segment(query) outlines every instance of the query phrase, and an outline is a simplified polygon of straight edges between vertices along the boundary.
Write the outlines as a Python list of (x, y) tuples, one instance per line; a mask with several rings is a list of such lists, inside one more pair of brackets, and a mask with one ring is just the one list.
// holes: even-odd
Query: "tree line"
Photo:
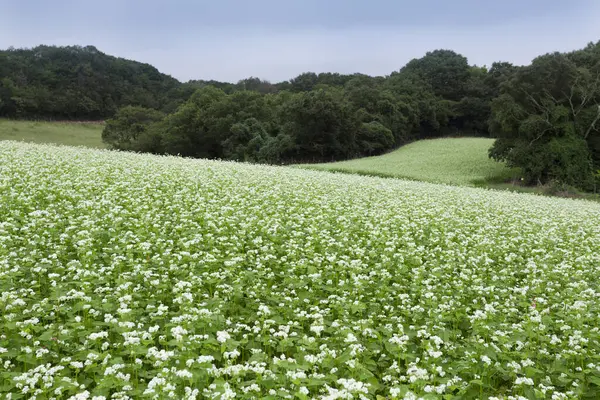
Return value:
[(288, 81), (274, 84), (252, 77), (233, 85), (207, 85), (197, 90), (171, 114), (136, 106), (125, 107), (107, 122), (103, 137), (106, 142), (119, 149), (147, 152), (270, 163), (328, 161), (379, 154), (416, 139), (455, 135), (487, 135), (492, 100), (502, 81), (514, 67), (503, 63), (494, 64), (490, 70), (470, 65), (466, 58), (450, 50), (437, 50), (409, 63), (399, 71), (385, 77), (372, 77), (364, 74), (304, 73)]
[(0, 116), (22, 118), (107, 119), (102, 139), (115, 149), (197, 157), (269, 163), (332, 161), (380, 154), (414, 140), (455, 135), (482, 136), (496, 138), (489, 157), (521, 169), (525, 183), (536, 184), (558, 182), (592, 191), (599, 182), (600, 153), (600, 45), (598, 41), (576, 52), (544, 54), (525, 67), (503, 62), (493, 63), (489, 68), (470, 65), (465, 57), (450, 50), (431, 51), (387, 76), (375, 77), (362, 74), (304, 73), (288, 81), (273, 83), (253, 77), (234, 83), (198, 80), (182, 83), (149, 65), (105, 55), (93, 47), (61, 47), (41, 46), (31, 49), (11, 49), (0, 52)]

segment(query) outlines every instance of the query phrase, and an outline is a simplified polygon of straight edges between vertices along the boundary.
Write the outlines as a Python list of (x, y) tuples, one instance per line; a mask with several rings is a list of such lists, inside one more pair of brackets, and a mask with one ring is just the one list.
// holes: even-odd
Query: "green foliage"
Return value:
[(425, 80), (432, 87), (434, 94), (448, 100), (458, 101), (465, 95), (467, 82), (469, 78), (469, 71), (470, 67), (465, 57), (450, 50), (437, 50), (427, 53), (424, 57), (410, 61), (400, 72), (411, 72), (415, 73)]
[[(288, 81), (275, 84), (253, 77), (241, 80), (235, 84), (198, 80), (180, 83), (147, 65), (105, 55), (93, 47), (57, 47), (42, 46), (32, 49), (8, 50), (0, 53), (0, 115), (24, 118), (101, 118), (112, 116), (104, 135), (106, 144), (119, 149), (183, 155), (191, 157), (219, 158), (287, 164), (295, 160), (336, 160), (380, 153), (419, 138), (441, 136), (464, 129), (476, 134), (487, 134), (480, 121), (486, 110), (487, 98), (478, 102), (475, 98), (491, 91), (485, 84), (485, 69), (467, 66), (465, 57), (446, 50), (431, 52), (421, 59), (413, 60), (406, 68), (387, 77), (372, 77), (362, 74), (315, 73), (306, 72)], [(167, 114), (163, 120), (156, 114), (148, 121), (137, 122), (130, 108), (117, 115), (115, 111), (124, 107), (160, 110)], [(451, 82), (460, 93), (450, 93), (446, 80)]]
[(491, 112), (490, 100), (477, 97), (463, 97), (461, 100), (453, 105), (453, 125), (456, 130), (462, 134), (475, 134), (488, 131), (488, 122)]
[(295, 92), (300, 92), (311, 91), (318, 83), (318, 78), (317, 74), (311, 72), (307, 72), (300, 75), (290, 80), (290, 89)]
[(278, 117), (282, 123), (281, 129), (283, 133), (295, 139), (296, 158), (306, 160), (315, 159), (319, 160), (328, 159), (347, 158), (355, 153), (356, 136), (360, 123), (352, 109), (351, 104), (344, 99), (340, 91), (319, 89), (314, 91), (298, 93), (282, 106)]
[(363, 123), (357, 134), (357, 140), (358, 144), (362, 150), (367, 152), (369, 156), (380, 153), (390, 148), (394, 142), (394, 137), (391, 130), (386, 127), (379, 122), (375, 121), (367, 123)]
[[(504, 79), (501, 85), (501, 93), (492, 103), (491, 133), (498, 138), (489, 155), (497, 160), (507, 161), (508, 165), (522, 168), (525, 181), (534, 184), (545, 184), (554, 181), (586, 190), (592, 190), (595, 186), (594, 172), (600, 164), (600, 53), (596, 50), (600, 44), (572, 53), (552, 53), (536, 58), (531, 65), (516, 70), (510, 79)], [(595, 56), (596, 64), (589, 63)]]
[(255, 118), (250, 118), (243, 122), (233, 124), (230, 130), (231, 135), (222, 143), (225, 157), (229, 159), (244, 161), (251, 161), (258, 160), (260, 151), (265, 144), (269, 136), (260, 122)]
[(256, 77), (251, 77), (246, 79), (241, 80), (235, 85), (235, 89), (244, 91), (248, 90), (251, 91), (255, 91), (264, 94), (273, 93), (277, 91), (276, 86), (265, 80), (262, 80)]
[(0, 398), (18, 399), (256, 399), (594, 399), (600, 398), (600, 299), (597, 286), (600, 239), (600, 204), (596, 203), (406, 181), (330, 174), (299, 169), (7, 142), (0, 142)]
[(265, 140), (263, 145), (260, 149), (258, 153), (257, 161), (273, 164), (281, 163), (283, 161), (291, 158), (295, 149), (295, 145), (294, 138), (287, 134), (281, 133), (276, 136), (268, 136)]
[[(247, 124), (249, 119), (254, 119), (262, 124), (261, 129), (268, 131), (275, 116), (275, 112), (271, 97), (252, 91), (245, 91), (235, 92), (229, 95), (221, 90), (211, 86), (206, 86), (198, 91), (174, 113), (165, 118), (164, 145), (165, 152), (169, 154), (179, 154), (186, 156), (208, 158), (217, 158), (230, 157), (237, 160), (240, 153), (233, 149), (239, 145), (246, 147), (247, 143), (240, 142), (244, 136), (250, 141), (254, 136), (241, 134), (245, 130), (238, 126), (234, 129), (235, 124)], [(256, 151), (246, 155), (254, 158)], [(254, 128), (249, 128), (254, 132)]]
[[(379, 122), (392, 132), (393, 139), (384, 150), (391, 148), (395, 144), (407, 143), (411, 138), (413, 132), (418, 128), (419, 118), (410, 100), (400, 95), (396, 96), (394, 92), (395, 88), (385, 87), (385, 82), (366, 76), (357, 76), (346, 83), (344, 90), (345, 95), (355, 111), (359, 120), (364, 123)], [(371, 154), (372, 149), (362, 148), (359, 143), (359, 149), (363, 153)]]
[(385, 88), (396, 98), (405, 118), (404, 122), (399, 125), (403, 127), (399, 135), (395, 129), (395, 136), (398, 144), (419, 138), (430, 138), (443, 136), (449, 132), (449, 122), (452, 113), (451, 102), (436, 95), (430, 83), (426, 82), (421, 76), (413, 72), (404, 70), (400, 73), (393, 73), (384, 84)]
[(166, 153), (192, 157), (218, 157), (222, 156), (221, 140), (219, 132), (215, 132), (214, 125), (218, 123), (217, 118), (210, 116), (213, 105), (226, 100), (227, 95), (222, 90), (211, 86), (207, 86), (196, 91), (190, 99), (178, 108), (176, 112), (165, 118), (164, 147)]
[(31, 49), (12, 49), (0, 51), (0, 116), (15, 118), (80, 119), (96, 120), (112, 116), (120, 107), (132, 105), (158, 109), (165, 107), (181, 95), (175, 91), (181, 85), (176, 79), (160, 73), (150, 65), (114, 57), (104, 54), (92, 46), (81, 47), (77, 46), (60, 47), (52, 46), (39, 46)]
[(102, 140), (113, 148), (121, 150), (127, 150), (157, 152), (160, 146), (154, 146), (156, 132), (148, 128), (153, 124), (162, 121), (164, 115), (158, 111), (137, 106), (128, 106), (119, 110), (113, 118), (107, 121), (102, 134)]
[[(254, 76), (234, 83), (197, 80), (181, 83), (148, 65), (105, 55), (93, 47), (49, 47), (0, 51), (0, 116), (27, 118), (99, 119), (112, 116), (104, 135), (106, 144), (120, 149), (198, 157), (275, 163), (336, 161), (382, 153), (416, 140), (452, 136), (492, 136), (498, 139), (489, 153), (490, 157), (522, 170), (524, 182), (534, 184), (558, 181), (585, 190), (594, 190), (598, 182), (593, 173), (600, 165), (600, 44), (591, 43), (584, 49), (568, 53), (552, 53), (537, 58), (527, 67), (517, 67), (505, 62), (493, 63), (490, 68), (470, 65), (465, 57), (451, 50), (439, 49), (412, 60), (399, 70), (385, 77), (351, 74), (305, 72), (287, 81), (274, 84)], [(123, 107), (162, 111), (166, 116), (162, 119), (157, 112), (147, 121), (135, 122), (136, 116), (124, 117), (132, 108), (116, 114)]]

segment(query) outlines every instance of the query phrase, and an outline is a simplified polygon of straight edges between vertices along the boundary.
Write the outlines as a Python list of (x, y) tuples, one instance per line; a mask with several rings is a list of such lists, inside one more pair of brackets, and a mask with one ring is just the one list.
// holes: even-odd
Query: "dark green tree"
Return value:
[(302, 74), (290, 80), (289, 90), (296, 92), (304, 92), (311, 91), (319, 83), (317, 74), (312, 72), (307, 72)]
[[(157, 147), (150, 149), (150, 144), (154, 139), (149, 138), (150, 133), (155, 134), (155, 131), (150, 132), (150, 126), (163, 120), (164, 114), (158, 111), (137, 106), (128, 106), (119, 110), (113, 118), (106, 121), (102, 134), (102, 140), (113, 148), (121, 150), (146, 151), (150, 151), (155, 152), (159, 150)], [(142, 141), (145, 145), (141, 145)]]
[(176, 79), (160, 73), (150, 65), (114, 57), (104, 54), (94, 47), (69, 46), (65, 47), (47, 46), (39, 46), (31, 49), (12, 49), (0, 51), (0, 81), (3, 81), (0, 97), (3, 104), (0, 115), (23, 118), (74, 119), (101, 119), (113, 116), (119, 107), (130, 105), (159, 109), (176, 99), (168, 96), (178, 94), (171, 90), (181, 85)]
[(530, 66), (518, 70), (512, 78), (502, 85), (502, 94), (492, 102), (492, 120), (490, 126), (492, 134), (498, 138), (489, 154), (495, 159), (506, 161), (508, 165), (522, 168), (526, 180), (531, 183), (544, 183), (555, 181), (585, 189), (591, 189), (594, 185), (594, 172), (598, 165), (598, 156), (594, 144), (600, 132), (600, 63), (591, 70), (577, 65), (569, 56), (559, 53), (553, 53), (536, 58)]
[(282, 124), (281, 128), (282, 132), (294, 138), (296, 147), (296, 158), (306, 160), (321, 160), (346, 158), (356, 154), (356, 135), (361, 123), (356, 117), (350, 104), (344, 99), (343, 94), (340, 90), (320, 90), (298, 93), (285, 103), (281, 109), (279, 118)]
[(224, 151), (225, 158), (241, 161), (259, 161), (260, 150), (265, 144), (269, 136), (262, 124), (255, 118), (248, 118), (247, 120), (233, 124), (230, 129), (230, 135), (222, 144)]
[(180, 106), (175, 113), (168, 116), (165, 120), (165, 129), (163, 140), (165, 151), (169, 154), (180, 155), (188, 157), (209, 158), (217, 158), (222, 157), (222, 149), (221, 144), (225, 138), (214, 129), (215, 122), (213, 117), (211, 121), (211, 108), (221, 102), (226, 101), (227, 95), (221, 90), (211, 86), (207, 86), (196, 91), (187, 102)]
[(401, 72), (411, 72), (416, 74), (426, 81), (431, 87), (435, 95), (440, 96), (447, 100), (459, 101), (465, 95), (467, 82), (470, 76), (469, 71), (470, 67), (465, 57), (451, 50), (436, 50), (427, 53), (423, 58), (411, 60), (405, 67), (401, 69)]
[(362, 153), (363, 153), (369, 156), (379, 154), (391, 148), (394, 143), (394, 137), (392, 131), (379, 122), (375, 121), (367, 123), (363, 123), (357, 133), (357, 143)]

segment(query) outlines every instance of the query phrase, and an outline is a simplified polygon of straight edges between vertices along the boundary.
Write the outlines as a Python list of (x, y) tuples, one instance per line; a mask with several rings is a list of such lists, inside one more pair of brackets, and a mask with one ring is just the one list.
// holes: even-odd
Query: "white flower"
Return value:
[(317, 336), (320, 336), (321, 332), (325, 329), (325, 327), (321, 325), (311, 325), (310, 330), (310, 331), (314, 332)]
[(176, 340), (178, 341), (182, 341), (184, 335), (187, 335), (187, 330), (180, 326), (177, 326), (171, 329), (171, 333)]
[(191, 379), (193, 376), (193, 374), (189, 372), (190, 371), (183, 369), (185, 370), (177, 370), (175, 373), (177, 377)]
[(94, 333), (92, 333), (87, 337), (91, 340), (95, 340), (108, 337), (108, 332), (104, 331), (100, 332)]
[(534, 381), (532, 379), (525, 377), (517, 377), (515, 381), (515, 385), (525, 385), (532, 386), (534, 385)]
[(217, 334), (217, 341), (221, 343), (225, 343), (227, 340), (231, 338), (231, 337), (227, 331), (218, 331)]
[(348, 333), (345, 339), (344, 340), (345, 343), (353, 343), (357, 341), (357, 340), (356, 336), (352, 333)]
[(68, 398), (68, 400), (85, 400), (90, 398), (90, 394), (88, 391), (84, 391)]
[(267, 316), (271, 313), (269, 308), (265, 305), (262, 304), (258, 306), (259, 314), (261, 314)]
[(214, 357), (209, 355), (210, 356), (200, 356), (197, 358), (197, 362), (200, 364), (205, 363), (209, 363), (213, 361), (214, 361)]

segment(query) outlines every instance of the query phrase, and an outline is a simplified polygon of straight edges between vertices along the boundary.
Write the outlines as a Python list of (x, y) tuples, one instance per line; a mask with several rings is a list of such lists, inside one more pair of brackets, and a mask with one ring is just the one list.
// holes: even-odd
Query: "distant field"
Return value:
[(479, 138), (447, 138), (441, 139), (423, 140), (404, 146), (397, 150), (384, 155), (339, 162), (308, 165), (298, 165), (305, 168), (379, 176), (404, 178), (430, 182), (463, 185), (479, 184), (491, 181), (498, 182), (509, 178), (516, 172), (507, 168), (502, 164), (488, 158), (488, 149), (493, 145), (493, 139)]
[(93, 148), (104, 148), (106, 147), (102, 141), (101, 136), (103, 125), (99, 123), (55, 122), (19, 121), (0, 119), (0, 140), (10, 140), (23, 141), (37, 143), (49, 143), (74, 146), (83, 146)]

